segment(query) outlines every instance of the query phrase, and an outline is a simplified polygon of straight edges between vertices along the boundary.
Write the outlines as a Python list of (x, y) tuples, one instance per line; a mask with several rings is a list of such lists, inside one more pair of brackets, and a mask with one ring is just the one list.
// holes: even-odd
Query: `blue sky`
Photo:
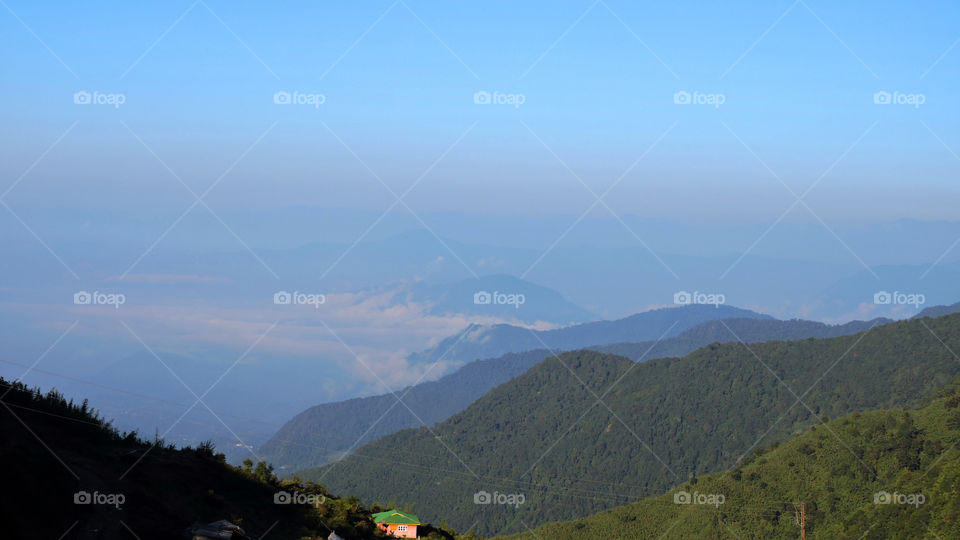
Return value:
[[(356, 359), (399, 377), (388, 382), (402, 387), (421, 373), (406, 357), (474, 323), (510, 322), (495, 317), (431, 313), (431, 300), (400, 302), (411, 283), (454, 283), (480, 273), (522, 276), (605, 318), (671, 304), (677, 290), (722, 292), (733, 304), (781, 316), (844, 320), (887, 314), (907, 317), (917, 310), (881, 311), (873, 298), (878, 290), (923, 292), (931, 304), (957, 301), (960, 116), (957, 94), (960, 57), (959, 4), (949, 2), (903, 3), (795, 1), (634, 3), (619, 0), (539, 2), (392, 1), (263, 3), (187, 0), (164, 2), (39, 2), (0, 0), (0, 262), (0, 336), (13, 357), (27, 366), (66, 331), (43, 367), (85, 379), (110, 378), (110, 362), (142, 358), (145, 343), (179, 359), (231, 360), (256, 342), (255, 352), (230, 375), (255, 384), (271, 365), (278, 385), (297, 383), (303, 394), (283, 397), (284, 415), (315, 402), (318, 387), (331, 399), (383, 390)], [(329, 298), (323, 309), (273, 304), (276, 290), (318, 292)], [(80, 290), (123, 293), (129, 300), (122, 308), (73, 304)], [(275, 103), (282, 91), (313, 105)], [(875, 104), (876, 92), (905, 103)]]
[[(260, 4), (218, 2), (50, 4), (12, 0), (0, 11), (1, 87), (3, 177), (8, 187), (76, 121), (76, 125), (6, 198), (13, 207), (162, 206), (179, 209), (193, 197), (135, 137), (139, 138), (198, 194), (243, 156), (207, 199), (219, 208), (307, 206), (382, 210), (394, 199), (369, 170), (399, 194), (444, 155), (407, 198), (418, 210), (497, 211), (507, 214), (578, 214), (594, 200), (585, 186), (602, 193), (646, 151), (644, 159), (611, 191), (610, 204), (620, 213), (652, 217), (679, 213), (769, 223), (794, 200), (778, 178), (799, 195), (829, 169), (807, 200), (825, 219), (875, 222), (904, 217), (946, 219), (955, 207), (959, 141), (957, 94), (959, 51), (955, 3), (729, 2), (680, 2), (637, 5), (629, 2), (421, 2), (297, 3), (265, 9)], [(75, 105), (71, 97), (78, 91), (124, 94), (121, 107)], [(320, 107), (274, 105), (273, 94), (279, 90), (325, 96)], [(724, 95), (722, 106), (673, 104), (673, 94), (678, 91)], [(482, 91), (524, 95), (522, 106), (474, 104), (473, 94)], [(876, 91), (923, 96), (922, 106), (873, 104)], [(789, 219), (813, 219), (800, 210)]]

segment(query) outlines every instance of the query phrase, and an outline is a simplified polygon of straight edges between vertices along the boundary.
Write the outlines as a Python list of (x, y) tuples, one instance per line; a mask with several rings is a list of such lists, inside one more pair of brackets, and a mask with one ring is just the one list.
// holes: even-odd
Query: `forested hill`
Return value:
[(258, 449), (258, 453), (285, 473), (321, 465), (338, 460), (356, 447), (406, 428), (439, 422), (462, 410), (492, 388), (522, 373), (552, 354), (544, 348), (520, 353), (509, 353), (497, 358), (474, 361), (454, 372), (435, 381), (426, 382), (397, 391), (396, 395), (386, 394), (318, 405), (301, 412), (282, 426), (275, 435)]
[[(534, 350), (471, 362), (454, 372), (435, 381), (423, 383), (398, 391), (397, 396), (403, 399), (402, 405), (392, 393), (313, 406), (297, 415), (281, 427), (275, 435), (257, 450), (260, 455), (285, 473), (305, 468), (323, 465), (341, 458), (353, 448), (406, 428), (430, 425), (446, 419), (460, 411), (495, 387), (521, 374), (552, 354), (549, 350), (538, 347)], [(685, 355), (710, 343), (742, 340), (746, 342), (831, 337), (855, 333), (890, 320), (856, 321), (841, 325), (832, 325), (802, 320), (781, 321), (776, 319), (752, 317), (727, 319), (704, 322), (673, 337), (662, 340), (596, 345), (587, 348), (621, 355), (638, 360)], [(668, 310), (679, 315), (683, 310)]]
[[(130, 538), (166, 540), (183, 538), (187, 528), (195, 523), (206, 523), (226, 519), (242, 527), (250, 538), (325, 538), (334, 530), (344, 539), (384, 538), (369, 516), (380, 508), (364, 508), (356, 498), (341, 499), (330, 495), (322, 486), (278, 481), (265, 463), (232, 467), (207, 444), (196, 448), (175, 449), (161, 441), (144, 442), (131, 433), (120, 434), (84, 404), (75, 404), (54, 391), (46, 393), (0, 379), (0, 455), (8, 465), (3, 477), (4, 495), (0, 510), (0, 538), (77, 540)], [(316, 508), (307, 504), (274, 504), (280, 491), (320, 501)], [(432, 538), (451, 538), (437, 531)]]
[(960, 538), (960, 450), (955, 446), (960, 437), (960, 385), (956, 383), (921, 410), (896, 409), (856, 413), (812, 428), (771, 450), (751, 456), (750, 460), (731, 470), (689, 480), (664, 495), (648, 498), (572, 522), (552, 523), (510, 538), (514, 540), (531, 540), (549, 538), (594, 538), (631, 540), (641, 538), (684, 539), (746, 538), (794, 540), (799, 537), (798, 513), (803, 502), (807, 539)]
[[(728, 467), (755, 445), (782, 440), (811, 425), (820, 416), (837, 416), (860, 410), (917, 405), (960, 373), (960, 364), (950, 350), (960, 350), (960, 314), (933, 319), (926, 318), (888, 324), (854, 335), (828, 339), (764, 343), (747, 346), (737, 343), (710, 345), (682, 358), (657, 359), (638, 364), (622, 357), (578, 350), (545, 360), (514, 380), (501, 385), (462, 412), (432, 428), (407, 429), (367, 445), (340, 462), (302, 474), (306, 478), (321, 479), (333, 489), (357, 494), (367, 501), (402, 500), (425, 517), (442, 516), (454, 527), (467, 528), (479, 520), (480, 533), (518, 532), (547, 521), (576, 518), (666, 490), (693, 474), (698, 475)], [(475, 492), (524, 493), (526, 502), (516, 510), (500, 505), (475, 505), (473, 499)]]

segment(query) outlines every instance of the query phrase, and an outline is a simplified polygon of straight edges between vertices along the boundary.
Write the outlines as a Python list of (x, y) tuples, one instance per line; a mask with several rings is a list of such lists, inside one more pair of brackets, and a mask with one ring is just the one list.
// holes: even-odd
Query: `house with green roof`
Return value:
[(378, 526), (382, 530), (393, 536), (403, 538), (417, 538), (417, 528), (420, 524), (420, 520), (417, 516), (394, 509), (387, 511), (373, 514), (372, 517), (374, 521)]

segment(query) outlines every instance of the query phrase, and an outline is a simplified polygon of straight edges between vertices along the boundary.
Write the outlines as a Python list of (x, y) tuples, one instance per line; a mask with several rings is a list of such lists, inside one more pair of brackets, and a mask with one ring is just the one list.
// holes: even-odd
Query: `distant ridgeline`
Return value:
[[(258, 449), (258, 454), (288, 474), (293, 471), (325, 464), (341, 458), (351, 449), (406, 428), (433, 425), (461, 411), (493, 388), (512, 379), (553, 354), (531, 336), (529, 331), (511, 327), (534, 341), (530, 351), (506, 354), (495, 358), (474, 361), (435, 381), (423, 383), (398, 391), (402, 404), (391, 394), (349, 400), (314, 406), (292, 418), (269, 440)], [(742, 316), (753, 312), (726, 307), (719, 308), (696, 306), (709, 310), (684, 308), (659, 310), (608, 323), (618, 327), (601, 331), (596, 327), (602, 323), (583, 325), (593, 329), (576, 338), (563, 337), (562, 330), (552, 331), (543, 338), (568, 345), (579, 339), (587, 349), (623, 355), (636, 361), (684, 355), (712, 343), (742, 340), (749, 343), (762, 341), (833, 337), (855, 333), (890, 320), (856, 321), (841, 325), (832, 325), (802, 320), (781, 321), (756, 314), (748, 319)], [(724, 315), (735, 317), (694, 323), (710, 316), (718, 317)], [(672, 327), (677, 334), (658, 341)], [(632, 342), (622, 342), (625, 336), (636, 336)], [(603, 338), (614, 341), (586, 341)]]
[(956, 444), (960, 437), (960, 380), (939, 393), (939, 397), (919, 410), (894, 409), (856, 413), (809, 428), (806, 432), (766, 452), (758, 452), (732, 470), (691, 479), (664, 495), (648, 498), (574, 521), (546, 525), (511, 538), (515, 540), (554, 538), (594, 538), (631, 540), (639, 538), (756, 538), (793, 540), (799, 537), (801, 504), (807, 538), (846, 538), (872, 540), (891, 538), (960, 538), (960, 451)]
[[(176, 449), (160, 440), (150, 442), (139, 440), (135, 433), (120, 434), (84, 403), (74, 404), (55, 391), (43, 395), (38, 390), (0, 379), (0, 456), (8, 466), (4, 473), (4, 494), (0, 508), (0, 539), (48, 539), (131, 538), (166, 540), (182, 538), (186, 529), (196, 523), (207, 523), (225, 519), (240, 526), (252, 538), (268, 537), (281, 539), (311, 537), (327, 538), (333, 530), (346, 539), (382, 538), (370, 514), (382, 509), (362, 507), (356, 498), (341, 499), (330, 495), (321, 485), (279, 482), (268, 465), (246, 461), (243, 467), (232, 467), (206, 443), (196, 448)], [(453, 538), (450, 534), (428, 525), (420, 528), (432, 538)]]
[[(757, 446), (779, 442), (810, 428), (821, 419), (870, 409), (917, 406), (960, 373), (960, 363), (950, 350), (960, 351), (960, 314), (890, 323), (850, 336), (750, 344), (713, 344), (680, 358), (661, 358), (637, 364), (624, 357), (581, 350), (546, 359), (521, 375), (500, 386), (432, 429), (407, 429), (365, 445), (340, 462), (300, 473), (337, 491), (356, 494), (366, 501), (400, 501), (424, 519), (442, 519), (461, 530), (474, 526), (482, 535), (518, 532), (551, 521), (577, 518), (665, 491), (689, 478), (731, 467)], [(522, 494), (524, 502), (516, 507), (504, 504), (475, 504), (474, 495), (481, 493)]]

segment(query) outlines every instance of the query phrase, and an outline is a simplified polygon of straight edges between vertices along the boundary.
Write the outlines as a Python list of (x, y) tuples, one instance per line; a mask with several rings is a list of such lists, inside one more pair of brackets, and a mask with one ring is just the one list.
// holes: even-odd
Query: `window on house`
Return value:
[(407, 531), (407, 525), (398, 525), (397, 529), (399, 532), (403, 532)]

